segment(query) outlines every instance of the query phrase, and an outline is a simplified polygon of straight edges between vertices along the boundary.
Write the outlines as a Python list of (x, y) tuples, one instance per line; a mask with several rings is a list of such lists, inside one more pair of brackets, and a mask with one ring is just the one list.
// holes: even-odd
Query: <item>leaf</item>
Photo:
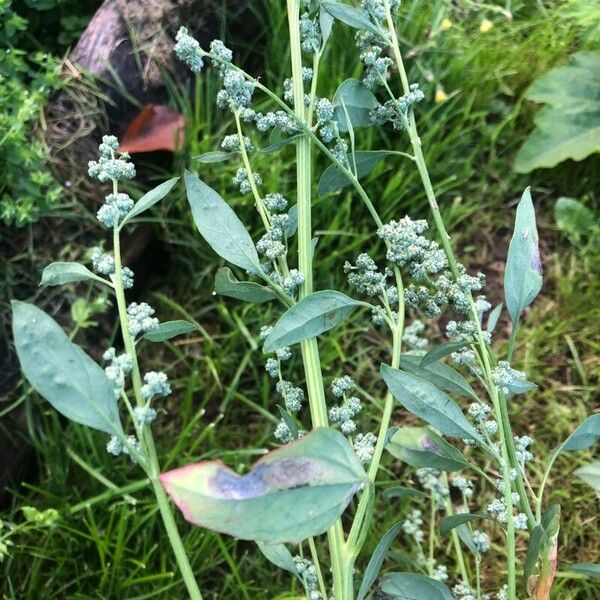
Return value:
[(419, 490), (412, 488), (401, 486), (394, 486), (396, 487), (389, 488), (383, 491), (382, 495), (383, 499), (388, 500), (394, 498), (413, 497), (426, 498), (427, 494)]
[(259, 304), (276, 298), (275, 292), (266, 287), (254, 282), (241, 282), (236, 279), (231, 270), (227, 267), (223, 267), (218, 270), (215, 280), (215, 293), (225, 296), (253, 303)]
[(595, 579), (600, 579), (600, 565), (596, 564), (588, 563), (575, 563), (568, 566), (569, 570), (586, 576)]
[(342, 514), (353, 496), (366, 483), (366, 475), (351, 446), (341, 433), (330, 429), (318, 428), (296, 441), (266, 454), (246, 475), (240, 476), (218, 460), (189, 465), (160, 475), (160, 482), (190, 523), (244, 539), (273, 544), (286, 543), (297, 543), (308, 537), (321, 534)]
[(33, 305), (18, 301), (12, 301), (14, 341), (23, 372), (33, 388), (51, 404), (55, 409), (72, 421), (97, 429), (112, 435), (123, 436), (123, 431), (115, 398), (113, 385), (106, 376), (103, 369), (97, 364), (80, 348), (71, 342), (60, 326), (47, 314)]
[(471, 342), (463, 341), (459, 341), (455, 342), (450, 342), (444, 343), (438, 346), (429, 351), (421, 358), (420, 365), (421, 368), (425, 367), (430, 364), (435, 362), (446, 356), (458, 351), (471, 344)]
[(554, 504), (543, 514), (540, 523), (534, 527), (530, 537), (525, 560), (523, 580), (526, 586), (538, 560), (542, 548), (551, 541), (551, 538), (557, 534), (560, 516), (560, 505)]
[(529, 188), (527, 187), (517, 208), (514, 232), (509, 247), (504, 277), (504, 292), (506, 306), (514, 326), (518, 321), (520, 315), (531, 303), (541, 290), (543, 280), (538, 243), (538, 236), (535, 218), (535, 213)]
[(468, 522), (480, 520), (494, 520), (490, 515), (470, 513), (462, 513), (460, 514), (449, 515), (442, 518), (439, 527), (440, 535), (445, 536), (451, 531), (459, 526)]
[(381, 38), (381, 32), (362, 11), (360, 11), (353, 7), (343, 3), (332, 1), (323, 1), (320, 5), (336, 19), (355, 29), (369, 31)]
[(500, 303), (492, 310), (488, 317), (486, 330), (490, 333), (492, 333), (495, 331), (497, 324), (502, 312), (503, 307), (503, 303)]
[(525, 97), (532, 101), (549, 104), (539, 112), (535, 119), (536, 129), (517, 154), (515, 168), (517, 172), (526, 173), (538, 168), (550, 168), (567, 159), (579, 161), (600, 150), (600, 52), (580, 52), (573, 55), (569, 64), (551, 70), (536, 80), (525, 93)]
[(459, 471), (471, 467), (460, 451), (430, 429), (417, 427), (400, 427), (394, 432), (386, 446), (387, 450), (394, 456), (415, 468), (432, 468), (450, 472)]
[(596, 461), (588, 464), (576, 470), (575, 474), (597, 492), (600, 493), (600, 461)]
[(288, 411), (278, 404), (277, 406), (279, 411), (282, 419), (284, 421), (288, 428), (292, 439), (295, 440), (299, 438), (299, 432), (295, 421)]
[(320, 334), (331, 329), (337, 325), (359, 306), (365, 306), (366, 303), (352, 299), (344, 294), (333, 290), (325, 290), (310, 294), (285, 312), (274, 326), (270, 334), (265, 338), (263, 350), (265, 353), (272, 352), (281, 347), (292, 345), (306, 339), (315, 337)]
[(163, 342), (173, 338), (193, 331), (197, 331), (197, 326), (184, 320), (173, 320), (160, 323), (157, 329), (146, 333), (143, 337), (145, 339), (152, 342)]
[(215, 151), (211, 151), (195, 157), (198, 161), (204, 164), (211, 164), (216, 163), (223, 162), (228, 160), (237, 154), (233, 152)]
[(321, 35), (322, 39), (321, 48), (325, 47), (329, 38), (331, 34), (334, 20), (333, 16), (321, 7), (319, 9), (319, 26), (321, 31)]
[(364, 600), (369, 590), (377, 579), (379, 573), (390, 546), (402, 528), (405, 520), (401, 520), (393, 525), (382, 537), (375, 549), (370, 559), (364, 574), (357, 596), (357, 600)]
[(472, 439), (482, 443), (483, 441), (479, 434), (467, 420), (458, 406), (453, 400), (430, 383), (411, 374), (390, 367), (382, 364), (381, 373), (383, 378), (393, 396), (408, 410), (428, 423), (443, 434), (464, 439)]
[(259, 152), (264, 153), (271, 153), (283, 147), (290, 145), (304, 135), (301, 133), (295, 134), (291, 136), (283, 138), (282, 139), (278, 131), (279, 130), (274, 129), (269, 139), (271, 142), (269, 146), (262, 148), (258, 149)]
[(223, 200), (219, 194), (190, 172), (186, 171), (184, 176), (188, 199), (196, 226), (206, 241), (218, 255), (234, 265), (251, 272), (260, 271), (260, 262), (256, 249), (248, 232), (229, 205)]
[(465, 378), (457, 371), (451, 367), (443, 363), (438, 361), (422, 366), (421, 361), (422, 357), (417, 355), (403, 354), (400, 360), (400, 368), (428, 381), (440, 389), (447, 392), (463, 395), (477, 400), (478, 396)]
[(288, 218), (287, 227), (285, 231), (285, 235), (290, 239), (296, 233), (298, 225), (298, 209), (297, 204), (293, 204), (295, 205), (291, 206), (288, 212)]
[(337, 121), (340, 131), (345, 132), (349, 131), (348, 121), (346, 116), (346, 112), (352, 128), (368, 127), (372, 126), (370, 115), (372, 110), (376, 108), (380, 105), (373, 93), (361, 82), (355, 79), (346, 79), (338, 88), (333, 98), (334, 120)]
[(441, 582), (423, 575), (414, 573), (389, 573), (382, 581), (380, 585), (381, 591), (398, 600), (453, 600), (453, 596), (447, 586)]
[(296, 575), (298, 574), (292, 556), (287, 547), (283, 544), (268, 544), (260, 542), (257, 542), (258, 547), (264, 556), (273, 564)]
[(162, 183), (142, 196), (136, 203), (120, 224), (118, 229), (121, 229), (135, 217), (149, 209), (165, 197), (172, 189), (179, 179), (179, 177), (175, 177)]
[(185, 140), (185, 125), (183, 115), (167, 106), (154, 104), (147, 104), (134, 119), (127, 128), (121, 139), (120, 148), (121, 152), (135, 153), (152, 152), (163, 150), (172, 152), (182, 148)]
[(97, 281), (105, 284), (112, 285), (109, 281), (95, 274), (82, 264), (75, 262), (56, 262), (47, 266), (43, 271), (40, 285), (54, 286), (69, 283), (87, 280)]
[[(351, 152), (347, 156), (349, 164), (353, 165), (356, 164), (356, 169), (358, 180), (369, 174), (384, 158), (393, 153), (388, 151), (356, 151), (353, 156)], [(320, 178), (318, 186), (318, 192), (319, 196), (338, 190), (351, 185), (351, 181), (345, 173), (339, 169), (338, 165), (330, 165), (323, 173)]]
[(578, 200), (566, 197), (560, 197), (556, 202), (554, 210), (554, 214), (557, 226), (559, 229), (568, 235), (572, 242), (577, 243), (584, 237), (591, 236), (599, 231), (597, 219), (592, 211)]
[(588, 448), (597, 442), (600, 438), (600, 413), (590, 416), (582, 423), (577, 428), (565, 441), (560, 447), (560, 451), (576, 451)]

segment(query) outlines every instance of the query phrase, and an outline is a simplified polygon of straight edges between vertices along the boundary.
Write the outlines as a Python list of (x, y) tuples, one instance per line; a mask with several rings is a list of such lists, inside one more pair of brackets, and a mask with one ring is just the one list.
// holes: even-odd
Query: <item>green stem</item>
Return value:
[[(167, 496), (158, 479), (160, 472), (153, 437), (149, 426), (144, 426), (143, 435), (140, 441), (145, 451), (147, 463), (147, 474), (150, 479), (165, 529), (191, 600), (202, 600), (202, 595), (195, 578), (175, 521)], [(122, 280), (122, 266), (119, 231), (115, 228), (113, 238), (113, 245), (115, 265), (115, 274), (114, 285), (124, 346), (126, 351), (132, 362), (132, 369), (131, 374), (137, 407), (145, 405), (141, 392), (142, 380), (136, 353), (135, 343), (129, 331), (126, 300)]]
[[(460, 539), (458, 534), (458, 530), (455, 528), (451, 530), (450, 534), (455, 551), (460, 574), (462, 579), (466, 585), (470, 587), (470, 583), (465, 561)], [(445, 500), (445, 507), (447, 515), (450, 516), (454, 514), (454, 511), (451, 498), (448, 496)], [(444, 471), (443, 476), (444, 482), (448, 488), (448, 476)]]
[(323, 600), (327, 600), (328, 596), (326, 587), (322, 573), (318, 554), (316, 546), (313, 537), (309, 537), (308, 540), (312, 561), (317, 573), (317, 578), (320, 590)]
[[(297, 237), (298, 243), (298, 266), (305, 279), (299, 291), (299, 299), (304, 298), (313, 292), (311, 198), (311, 143), (307, 135), (302, 135), (296, 143), (298, 227)], [(318, 348), (316, 338), (301, 341), (301, 350), (305, 372), (310, 410), (313, 427), (328, 427), (328, 417)], [(293, 82), (294, 110), (295, 119), (307, 128), (305, 112), (301, 48), (299, 33), (299, 0), (287, 0), (287, 6)], [(328, 535), (335, 600), (351, 600), (351, 595), (347, 596), (345, 592), (348, 574), (344, 572), (345, 554), (345, 542), (341, 518), (328, 531)], [(352, 590), (352, 578), (350, 574), (350, 590)]]

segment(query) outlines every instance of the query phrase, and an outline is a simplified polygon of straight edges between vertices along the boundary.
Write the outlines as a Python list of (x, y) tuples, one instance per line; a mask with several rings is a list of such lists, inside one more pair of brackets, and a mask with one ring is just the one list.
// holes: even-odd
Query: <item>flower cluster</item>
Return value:
[(140, 427), (151, 424), (156, 418), (157, 414), (156, 410), (150, 407), (142, 406), (144, 407), (134, 407), (134, 417), (137, 424)]
[(145, 302), (139, 303), (132, 302), (127, 308), (129, 333), (134, 337), (141, 333), (146, 333), (155, 330), (159, 327), (159, 321), (155, 316), (154, 318), (155, 310)]
[(114, 393), (116, 398), (119, 398), (124, 389), (125, 379), (130, 373), (132, 369), (132, 358), (127, 354), (117, 355), (114, 347), (110, 347), (104, 352), (103, 357), (104, 361), (111, 363), (104, 368), (107, 378), (112, 382)]
[(526, 375), (525, 373), (511, 368), (510, 363), (506, 361), (499, 361), (497, 367), (492, 370), (492, 378), (494, 382), (502, 391), (505, 394), (518, 391), (520, 388), (519, 384), (524, 382)]
[[(239, 187), (240, 192), (245, 195), (252, 192), (252, 187), (248, 175), (246, 168), (241, 167), (237, 169), (236, 174), (232, 180), (233, 184)], [(259, 174), (253, 173), (254, 184), (258, 187), (262, 186), (262, 179)]]
[(322, 595), (318, 589), (318, 578), (317, 571), (312, 562), (299, 556), (295, 556), (293, 559), (295, 568), (297, 573), (304, 585), (308, 600), (322, 600)]
[(449, 495), (448, 487), (443, 479), (442, 474), (439, 470), (431, 468), (421, 468), (416, 471), (417, 479), (423, 488), (431, 493), (437, 505), (440, 509), (444, 504), (445, 500)]
[(351, 288), (360, 293), (370, 296), (380, 296), (384, 293), (387, 277), (385, 273), (380, 272), (374, 260), (367, 253), (361, 253), (356, 259), (355, 265), (345, 261), (344, 268), (344, 272), (348, 274), (348, 282)]
[(188, 34), (187, 28), (181, 27), (176, 35), (176, 43), (174, 47), (174, 50), (177, 56), (182, 62), (186, 63), (192, 72), (197, 73), (201, 71), (204, 65), (203, 59), (204, 53), (200, 47), (198, 41)]
[(487, 552), (490, 548), (490, 544), (489, 537), (486, 533), (479, 530), (474, 530), (472, 536), (472, 540), (476, 549), (479, 553), (483, 553)]
[(264, 256), (271, 262), (275, 260), (279, 257), (285, 255), (287, 251), (286, 240), (286, 235), (289, 225), (289, 216), (286, 214), (275, 214), (271, 216), (271, 222), (270, 226), (266, 232), (256, 244), (256, 248), (259, 254)]
[(144, 384), (141, 388), (141, 393), (142, 397), (146, 402), (150, 402), (154, 398), (159, 396), (163, 397), (168, 395), (171, 393), (171, 389), (167, 375), (163, 372), (149, 371), (144, 376)]
[(374, 447), (377, 441), (377, 437), (373, 433), (369, 432), (365, 434), (359, 433), (354, 440), (353, 448), (357, 456), (362, 463), (369, 463), (372, 459), (374, 451)]
[[(134, 178), (136, 173), (134, 165), (128, 161), (129, 157), (128, 153), (119, 153), (119, 142), (115, 136), (103, 136), (102, 141), (99, 147), (100, 156), (98, 161), (90, 161), (88, 164), (88, 172), (89, 176), (97, 179), (103, 183), (110, 181), (114, 182)], [(119, 155), (118, 159), (115, 155)]]
[(496, 420), (489, 418), (492, 409), (487, 405), (481, 402), (475, 402), (469, 405), (468, 413), (475, 425), (478, 431), (488, 440), (498, 432), (498, 424)]
[(135, 436), (129, 434), (124, 442), (116, 436), (112, 436), (106, 446), (107, 453), (117, 456), (121, 454), (129, 455), (132, 461), (136, 463), (136, 456), (141, 454), (141, 446)]
[(105, 227), (110, 229), (118, 226), (134, 206), (133, 200), (125, 193), (115, 193), (107, 195), (104, 203), (97, 212), (97, 219)]
[(339, 399), (343, 399), (342, 405), (330, 408), (329, 416), (331, 423), (339, 423), (341, 431), (348, 436), (356, 430), (356, 424), (353, 419), (360, 411), (362, 407), (360, 399), (350, 394), (357, 388), (355, 383), (349, 376), (344, 376), (339, 378), (334, 379), (331, 385), (332, 394)]
[[(227, 152), (239, 152), (241, 149), (240, 142), (240, 138), (238, 134), (226, 135), (221, 144), (222, 149)], [(255, 147), (249, 138), (243, 135), (243, 141), (245, 152), (250, 155), (255, 151)]]
[[(362, 0), (361, 5), (362, 11), (370, 18), (374, 21), (381, 21), (386, 18), (386, 13), (384, 0)], [(401, 2), (400, 0), (389, 0), (388, 4), (389, 4), (391, 14), (394, 14), (400, 6)]]
[(419, 320), (414, 320), (411, 324), (405, 327), (402, 338), (403, 343), (409, 348), (413, 350), (424, 350), (428, 347), (429, 341), (425, 338), (420, 336), (425, 329), (425, 325)]
[(422, 235), (429, 227), (425, 220), (414, 221), (407, 216), (399, 221), (392, 221), (379, 229), (377, 234), (388, 244), (387, 259), (401, 267), (407, 267), (413, 277), (417, 280), (422, 280), (432, 275), (437, 274), (447, 267), (447, 262), (444, 252), (435, 241), (430, 240)]
[[(276, 350), (275, 357), (269, 357), (266, 362), (265, 369), (271, 378), (277, 379), (276, 390), (282, 399), (286, 410), (292, 414), (296, 413), (300, 411), (305, 398), (304, 391), (300, 388), (295, 386), (289, 381), (283, 379), (281, 372), (281, 363), (290, 359), (292, 355), (291, 351), (289, 347), (283, 347)], [(277, 425), (274, 435), (281, 443), (287, 443), (294, 438), (286, 422), (282, 419)], [(273, 328), (268, 326), (262, 326), (260, 333), (260, 338), (263, 339), (267, 337)]]
[(466, 584), (462, 582), (453, 587), (452, 590), (453, 595), (456, 600), (489, 600), (488, 594), (478, 595), (476, 591), (472, 589)]
[[(111, 280), (115, 273), (115, 262), (113, 257), (109, 254), (104, 253), (99, 249), (97, 248), (92, 251), (91, 257), (93, 270), (100, 274), (111, 276)], [(134, 273), (129, 267), (122, 267), (121, 272), (123, 289), (128, 289), (134, 286)]]
[(424, 539), (424, 532), (422, 528), (423, 524), (422, 514), (420, 510), (414, 508), (403, 523), (402, 530), (409, 535), (412, 536), (416, 543), (421, 543)]
[(319, 50), (321, 43), (321, 35), (320, 28), (315, 19), (311, 19), (309, 13), (305, 13), (301, 15), (299, 26), (301, 46), (304, 51), (308, 53), (314, 53)]

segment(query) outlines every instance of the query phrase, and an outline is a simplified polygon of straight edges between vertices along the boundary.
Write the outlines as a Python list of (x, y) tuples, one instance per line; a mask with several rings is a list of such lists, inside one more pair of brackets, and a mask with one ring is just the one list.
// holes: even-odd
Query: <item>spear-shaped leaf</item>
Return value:
[(279, 348), (297, 343), (305, 339), (311, 338), (331, 329), (337, 325), (359, 306), (369, 306), (365, 303), (351, 298), (340, 292), (332, 290), (324, 290), (310, 294), (285, 312), (265, 339), (264, 346), (264, 352), (271, 352)]
[(207, 528), (229, 534), (240, 539), (247, 539), (271, 544), (296, 543), (311, 536), (323, 533), (343, 512), (353, 496), (366, 481), (366, 475), (351, 446), (341, 433), (331, 429), (319, 428), (300, 439), (268, 454), (256, 463), (250, 472), (242, 477), (218, 461), (193, 464), (160, 475), (161, 483), (188, 521)]
[(118, 436), (124, 436), (115, 397), (113, 385), (106, 376), (103, 369), (96, 363), (78, 346), (72, 343), (59, 325), (46, 313), (33, 305), (24, 302), (12, 301), (13, 331), (16, 348), (23, 372), (34, 389), (58, 411), (68, 418), (78, 423)]
[(229, 262), (243, 269), (253, 272), (260, 271), (260, 261), (254, 244), (247, 230), (231, 208), (218, 193), (203, 182), (195, 175), (187, 171), (184, 176), (187, 195), (195, 224), (202, 236), (217, 254)]
[(532, 302), (541, 290), (543, 280), (534, 207), (529, 189), (527, 187), (517, 208), (514, 232), (509, 247), (504, 280), (505, 303), (512, 320), (514, 327), (518, 321), (521, 314)]

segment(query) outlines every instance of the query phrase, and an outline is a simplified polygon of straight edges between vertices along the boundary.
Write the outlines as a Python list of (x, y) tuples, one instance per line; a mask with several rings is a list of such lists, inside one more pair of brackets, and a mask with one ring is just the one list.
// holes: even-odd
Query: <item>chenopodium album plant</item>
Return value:
[[(543, 507), (544, 488), (557, 455), (590, 447), (600, 438), (600, 415), (591, 416), (551, 454), (537, 491), (527, 475), (527, 463), (533, 458), (531, 438), (514, 434), (509, 415), (510, 404), (537, 387), (511, 366), (520, 317), (541, 290), (542, 278), (534, 209), (529, 189), (525, 191), (518, 207), (505, 270), (505, 305), (513, 325), (507, 356), (498, 356), (491, 341), (504, 305), (492, 308), (483, 294), (485, 276), (469, 273), (454, 254), (426, 167), (415, 120), (415, 108), (425, 95), (408, 80), (397, 39), (397, 0), (364, 0), (359, 9), (340, 2), (287, 0), (292, 77), (285, 81), (283, 98), (235, 65), (231, 51), (216, 39), (206, 51), (182, 27), (174, 51), (197, 74), (208, 60), (218, 71), (222, 84), (216, 104), (233, 115), (236, 130), (222, 141), (222, 149), (200, 157), (200, 162), (241, 161), (233, 182), (254, 204), (265, 229), (257, 244), (223, 197), (192, 173), (185, 172), (187, 195), (198, 231), (217, 254), (239, 270), (240, 281), (228, 266), (216, 272), (215, 292), (252, 303), (277, 302), (284, 310), (276, 324), (265, 323), (261, 332), (266, 370), (274, 382), (280, 420), (273, 434), (282, 447), (266, 454), (246, 475), (238, 475), (219, 461), (193, 464), (160, 474), (151, 428), (159, 399), (172, 391), (164, 372), (141, 373), (137, 352), (144, 340), (161, 341), (191, 330), (192, 325), (182, 321), (159, 323), (148, 303), (126, 303), (125, 289), (131, 286), (134, 274), (121, 262), (120, 233), (131, 220), (165, 196), (176, 180), (167, 181), (135, 203), (117, 187), (120, 181), (134, 176), (134, 168), (113, 137), (103, 139), (99, 160), (90, 164), (90, 175), (114, 186), (97, 216), (113, 234), (113, 253), (93, 252), (92, 271), (78, 263), (56, 263), (46, 268), (41, 283), (51, 286), (90, 278), (108, 287), (117, 297), (124, 353), (108, 348), (104, 371), (70, 340), (48, 315), (27, 303), (14, 302), (14, 336), (23, 369), (32, 386), (66, 417), (109, 434), (108, 452), (127, 455), (147, 473), (190, 598), (201, 598), (165, 495), (165, 489), (190, 523), (256, 542), (266, 558), (298, 578), (310, 599), (364, 599), (375, 593), (406, 599), (485, 599), (548, 598), (557, 565), (560, 507)], [(312, 234), (312, 155), (315, 148), (332, 162), (320, 177), (316, 191), (321, 196), (351, 185), (372, 216), (385, 256), (377, 244), (342, 265), (353, 297), (336, 290), (313, 290), (313, 262), (318, 250)], [(375, 325), (389, 331), (391, 360), (380, 368), (387, 390), (373, 431), (359, 430), (363, 394), (350, 376), (335, 377), (326, 390), (316, 339), (358, 311), (367, 311)], [(404, 216), (385, 224), (361, 180), (385, 159), (413, 160), (423, 183), (439, 243), (430, 235), (428, 222)], [(359, 557), (375, 518), (376, 478), (385, 451), (416, 469), (419, 488), (400, 485), (384, 490), (384, 498), (407, 497), (427, 504), (428, 517), (417, 507), (385, 532), (368, 561)], [(356, 29), (356, 44), (365, 71), (362, 79), (342, 82), (332, 100), (318, 96), (321, 61), (335, 22)], [(293, 143), (296, 154), (296, 190), (266, 190), (252, 160), (260, 134), (272, 135), (265, 153)], [(389, 126), (408, 140), (412, 152), (357, 150), (359, 128)], [(401, 532), (416, 550), (411, 572), (380, 572), (390, 547)], [(492, 543), (505, 550), (507, 581), (499, 590), (481, 578), (481, 566)], [(448, 341), (429, 350), (420, 319), (437, 317), (452, 312), (446, 331)], [(391, 427), (396, 402), (424, 422), (422, 427)], [(304, 368), (305, 388), (298, 386), (286, 364), (298, 346)], [(258, 113), (251, 106), (257, 91), (272, 101), (274, 112)], [(287, 250), (294, 235), (299, 254), (295, 268)], [(526, 556), (517, 556), (517, 536), (528, 537)], [(441, 560), (453, 552), (453, 571)], [(119, 401), (126, 407), (127, 425), (122, 422)], [(326, 532), (326, 546), (314, 539)], [(458, 503), (450, 495), (450, 486), (457, 489)], [(295, 195), (293, 206), (284, 195)]]

